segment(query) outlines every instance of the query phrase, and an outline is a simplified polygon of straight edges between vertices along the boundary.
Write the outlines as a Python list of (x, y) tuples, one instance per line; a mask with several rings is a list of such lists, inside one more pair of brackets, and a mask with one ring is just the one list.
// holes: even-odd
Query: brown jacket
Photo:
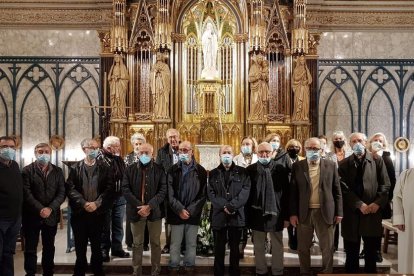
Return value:
[[(320, 207), (323, 218), (327, 224), (334, 224), (334, 220), (335, 216), (343, 216), (342, 201), (342, 195), (338, 173), (334, 162), (328, 160), (320, 159), (320, 170), (319, 191)], [(303, 223), (306, 219), (308, 215), (310, 196), (311, 198), (311, 183), (309, 173), (309, 169), (307, 159), (293, 163), (292, 169), (290, 190), (290, 215), (296, 215), (299, 219), (299, 223)]]
[[(374, 160), (371, 153), (367, 152), (365, 158), (363, 166), (363, 193), (361, 197), (356, 194), (356, 178), (357, 174), (356, 157), (354, 154), (346, 158), (339, 163), (339, 174), (341, 178), (341, 184), (343, 199), (344, 217), (342, 221), (342, 235), (345, 240), (353, 241), (357, 241), (359, 236), (378, 237), (382, 236), (382, 228), (381, 224), (382, 218), (382, 210), (385, 206), (388, 200), (388, 193), (390, 186), (390, 181), (382, 157)], [(360, 206), (364, 203), (368, 205), (375, 202), (381, 207), (376, 213), (363, 215), (359, 210)]]

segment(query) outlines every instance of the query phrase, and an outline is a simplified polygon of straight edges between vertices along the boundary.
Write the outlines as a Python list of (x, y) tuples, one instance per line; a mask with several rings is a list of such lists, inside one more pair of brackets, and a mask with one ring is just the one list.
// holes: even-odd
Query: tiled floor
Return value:
[[(67, 246), (66, 231), (66, 227), (63, 229), (58, 229), (56, 240), (55, 264), (70, 263), (74, 263), (75, 259), (75, 252), (66, 253)], [(293, 266), (298, 268), (299, 264), (298, 257), (296, 253), (289, 250), (287, 246), (287, 234), (284, 230), (284, 245), (285, 243), (284, 258), (285, 266), (289, 267)], [(397, 269), (397, 249), (396, 245), (389, 245), (388, 254), (383, 254), (384, 260), (383, 264), (385, 265), (391, 263), (392, 266), (391, 273), (395, 273)], [(24, 258), (23, 252), (21, 250), (20, 244), (18, 244), (16, 249), (15, 262), (15, 275), (20, 276), (25, 275), (23, 266)], [(249, 243), (245, 252), (245, 257), (241, 262), (241, 266), (250, 266), (254, 265), (253, 246)], [(345, 260), (345, 255), (342, 248), (342, 244), (340, 242), (340, 249), (335, 254), (334, 265), (343, 265)], [(213, 257), (197, 257), (196, 263), (200, 266), (213, 266)], [(321, 264), (321, 256), (316, 245), (313, 249), (312, 264), (317, 265)], [(131, 264), (131, 258), (127, 259), (111, 259), (111, 265), (123, 265), (127, 266)], [(150, 263), (150, 256), (149, 252), (144, 252), (144, 262)], [(163, 255), (161, 260), (162, 264), (168, 264), (169, 255)], [(39, 245), (39, 252), (38, 257), (41, 257), (41, 248)], [(56, 274), (59, 275), (70, 275), (68, 274)], [(163, 233), (161, 237), (165, 237)]]

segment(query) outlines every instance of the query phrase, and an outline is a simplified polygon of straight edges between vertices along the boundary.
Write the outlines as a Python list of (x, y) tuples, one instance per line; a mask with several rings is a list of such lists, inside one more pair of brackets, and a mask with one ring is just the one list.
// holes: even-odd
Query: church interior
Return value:
[[(218, 165), (218, 145), (230, 144), (239, 154), (242, 137), (250, 135), (261, 141), (270, 133), (279, 133), (282, 145), (293, 138), (303, 142), (310, 137), (326, 134), (329, 148), (334, 132), (340, 130), (348, 137), (352, 132), (363, 132), (369, 137), (378, 132), (385, 133), (397, 174), (414, 166), (414, 123), (414, 3), (410, 0), (389, 1), (369, 0), (107, 0), (46, 0), (41, 2), (29, 0), (2, 0), (0, 6), (0, 135), (15, 136), (19, 143), (16, 159), (21, 168), (34, 161), (33, 147), (40, 142), (49, 142), (53, 147), (52, 162), (69, 173), (63, 162), (81, 160), (84, 156), (80, 145), (81, 139), (95, 137), (102, 139), (113, 134), (121, 139), (123, 156), (132, 151), (130, 136), (141, 132), (156, 151), (166, 143), (166, 130), (173, 128), (178, 129), (182, 141), (189, 140), (196, 148), (195, 156), (208, 170)], [(62, 273), (69, 273), (63, 264), (75, 261), (65, 253), (67, 245), (66, 230), (59, 230), (60, 237), (56, 252), (60, 256)], [(384, 258), (382, 272), (396, 272), (396, 244), (391, 244)], [(115, 272), (125, 271), (129, 264), (123, 260), (111, 265), (120, 267)], [(335, 266), (343, 266), (343, 254), (337, 252)], [(17, 251), (18, 263), (22, 264), (23, 254)], [(204, 266), (212, 265), (212, 260), (205, 260)], [(245, 266), (251, 265), (253, 260), (247, 259)], [(299, 264), (296, 259), (291, 266)]]

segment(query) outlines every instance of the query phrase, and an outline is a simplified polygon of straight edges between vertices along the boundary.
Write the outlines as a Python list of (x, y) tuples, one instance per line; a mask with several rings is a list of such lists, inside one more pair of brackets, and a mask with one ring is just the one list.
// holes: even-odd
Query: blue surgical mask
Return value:
[(151, 157), (145, 154), (143, 154), (139, 156), (139, 158), (140, 162), (144, 165), (148, 164), (151, 160)]
[(364, 154), (365, 152), (365, 148), (361, 143), (357, 143), (353, 146), (352, 150), (353, 148), (353, 151), (356, 156), (360, 156)]
[(8, 160), (13, 160), (15, 159), (15, 155), (16, 153), (15, 149), (14, 149), (10, 147), (8, 147), (0, 149), (0, 157), (4, 159), (5, 160), (10, 161)]
[(319, 151), (311, 150), (306, 150), (306, 158), (310, 161), (318, 161), (320, 157), (320, 155)]
[(97, 149), (93, 150), (91, 150), (88, 154), (88, 158), (92, 160), (93, 160), (98, 156), (99, 150)]
[(222, 155), (221, 156), (221, 161), (223, 164), (224, 165), (228, 165), (232, 163), (233, 157), (231, 154), (224, 154)]
[(250, 146), (242, 146), (241, 148), (241, 152), (244, 154), (251, 154), (252, 152), (252, 150)]
[(271, 144), (273, 151), (278, 150), (280, 146), (280, 142), (273, 142), (269, 143)]
[(37, 156), (36, 157), (37, 161), (42, 165), (46, 165), (47, 164), (50, 162), (51, 156), (48, 154), (41, 154)]
[(262, 165), (268, 165), (270, 163), (271, 159), (270, 157), (266, 158), (263, 158), (259, 157), (258, 160)]
[(186, 164), (190, 159), (190, 158), (189, 154), (180, 153), (179, 155), (179, 159), (181, 162), (185, 162)]

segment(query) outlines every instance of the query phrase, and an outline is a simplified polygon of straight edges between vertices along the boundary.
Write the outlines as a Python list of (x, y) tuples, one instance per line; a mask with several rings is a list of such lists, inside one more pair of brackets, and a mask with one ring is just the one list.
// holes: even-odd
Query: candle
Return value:
[(105, 70), (104, 75), (103, 86), (104, 86), (103, 88), (104, 92), (103, 90), (104, 94), (103, 97), (104, 97), (103, 101), (104, 109), (104, 113), (106, 113), (106, 108), (107, 96), (106, 98), (107, 92), (107, 73)]

